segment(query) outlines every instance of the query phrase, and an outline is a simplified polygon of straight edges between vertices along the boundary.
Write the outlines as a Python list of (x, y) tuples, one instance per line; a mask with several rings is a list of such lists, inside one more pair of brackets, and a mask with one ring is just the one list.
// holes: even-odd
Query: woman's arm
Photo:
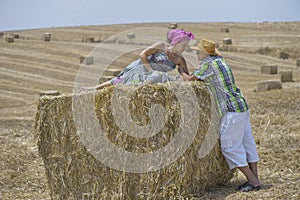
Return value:
[(178, 68), (178, 71), (181, 75), (185, 81), (191, 81), (198, 80), (198, 78), (196, 76), (192, 75), (190, 75), (184, 72), (184, 70), (180, 65)]
[(180, 67), (182, 71), (182, 72), (187, 73), (185, 74), (189, 75), (188, 66), (187, 68), (186, 60), (182, 57), (180, 57), (178, 65), (178, 71)]
[(145, 67), (147, 71), (151, 71), (152, 69), (152, 68), (149, 63), (148, 58), (147, 60), (148, 56), (149, 56), (155, 53), (160, 50), (165, 49), (165, 47), (166, 43), (164, 42), (158, 42), (154, 44), (142, 51), (139, 55), (141, 59), (143, 64)]

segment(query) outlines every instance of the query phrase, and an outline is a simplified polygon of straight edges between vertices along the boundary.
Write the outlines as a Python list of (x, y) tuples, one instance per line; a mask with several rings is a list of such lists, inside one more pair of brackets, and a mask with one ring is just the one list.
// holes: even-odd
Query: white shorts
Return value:
[(222, 118), (220, 128), (220, 135), (221, 149), (230, 169), (247, 166), (249, 162), (250, 163), (256, 162), (259, 160), (255, 142), (252, 132), (250, 124), (250, 115), (249, 110), (245, 112), (229, 112), (225, 114)]

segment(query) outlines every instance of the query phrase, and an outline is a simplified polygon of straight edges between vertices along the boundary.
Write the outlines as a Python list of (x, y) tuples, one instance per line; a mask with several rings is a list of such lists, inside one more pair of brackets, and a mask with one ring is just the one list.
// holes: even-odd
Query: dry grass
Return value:
[[(244, 181), (244, 177), (239, 173), (230, 183), (213, 188), (195, 195), (195, 199), (299, 199), (300, 171), (299, 166), (300, 104), (300, 69), (296, 65), (296, 61), (300, 56), (299, 34), (300, 26), (299, 22), (286, 23), (192, 23), (178, 24), (180, 28), (195, 32), (197, 37), (207, 37), (215, 40), (221, 45), (223, 38), (230, 37), (233, 43), (228, 52), (222, 52), (225, 58), (231, 65), (238, 84), (249, 102), (254, 136), (258, 144), (258, 151), (260, 156), (259, 169), (259, 174), (264, 189), (256, 192), (246, 193), (235, 192), (234, 187)], [(0, 134), (1, 140), (0, 153), (0, 199), (50, 199), (50, 193), (47, 184), (43, 162), (38, 154), (32, 126), (36, 110), (36, 105), (39, 91), (50, 90), (57, 90), (63, 93), (70, 93), (76, 71), (79, 67), (79, 56), (86, 54), (98, 44), (81, 42), (83, 37), (106, 37), (127, 29), (145, 26), (159, 26), (167, 28), (168, 24), (149, 24), (79, 27), (72, 27), (18, 31), (21, 39), (15, 39), (14, 43), (6, 44), (4, 37), (0, 38), (0, 80), (1, 99)], [(255, 92), (257, 81), (275, 79), (280, 80), (279, 75), (268, 75), (259, 73), (262, 65), (279, 65), (279, 71), (293, 70), (293, 82), (283, 83), (283, 89), (260, 92)], [(41, 42), (41, 35), (48, 31), (53, 37), (50, 42)], [(280, 60), (278, 56), (281, 51), (289, 52), (290, 56), (288, 60)], [(229, 27), (231, 32), (225, 33), (220, 31), (220, 27)]]

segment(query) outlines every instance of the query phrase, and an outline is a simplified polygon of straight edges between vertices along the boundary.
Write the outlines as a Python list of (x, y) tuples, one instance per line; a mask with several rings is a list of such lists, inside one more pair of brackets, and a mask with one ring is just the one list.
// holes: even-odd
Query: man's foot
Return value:
[(236, 190), (240, 190), (248, 184), (248, 181), (244, 183), (245, 184), (239, 185), (236, 189)]
[(250, 183), (248, 183), (240, 189), (242, 190), (240, 191), (245, 192), (256, 191), (261, 189), (261, 186), (260, 185), (255, 187), (255, 186)]

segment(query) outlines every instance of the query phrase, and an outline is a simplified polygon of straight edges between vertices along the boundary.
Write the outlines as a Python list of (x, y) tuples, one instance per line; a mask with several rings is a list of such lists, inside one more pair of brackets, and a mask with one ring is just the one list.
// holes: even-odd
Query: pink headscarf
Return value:
[(173, 29), (175, 30), (170, 30), (168, 33), (168, 39), (170, 39), (171, 43), (171, 45), (173, 45), (179, 42), (186, 40), (190, 40), (194, 39), (194, 36), (192, 32), (187, 32), (183, 30)]

